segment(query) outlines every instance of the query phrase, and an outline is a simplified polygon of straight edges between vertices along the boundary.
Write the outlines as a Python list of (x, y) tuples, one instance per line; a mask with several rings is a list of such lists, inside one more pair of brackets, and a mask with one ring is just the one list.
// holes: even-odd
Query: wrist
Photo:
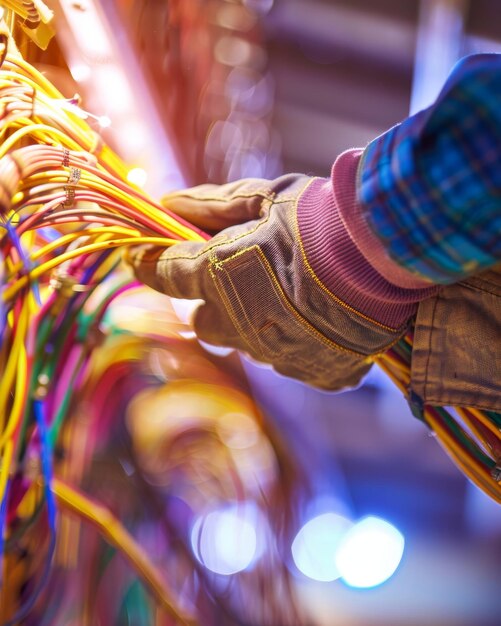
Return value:
[(356, 196), (356, 174), (362, 150), (351, 150), (340, 155), (333, 166), (331, 179), (316, 179), (299, 199), (297, 211), (299, 232), (307, 260), (314, 274), (332, 294), (363, 315), (392, 328), (399, 328), (417, 311), (417, 302), (433, 293), (437, 288), (422, 281), (416, 282), (415, 277), (404, 270), (408, 284), (398, 272), (397, 283), (388, 279), (392, 265), (397, 265), (392, 261), (382, 260), (379, 256), (387, 256), (381, 248), (373, 247), (378, 241), (364, 222)]

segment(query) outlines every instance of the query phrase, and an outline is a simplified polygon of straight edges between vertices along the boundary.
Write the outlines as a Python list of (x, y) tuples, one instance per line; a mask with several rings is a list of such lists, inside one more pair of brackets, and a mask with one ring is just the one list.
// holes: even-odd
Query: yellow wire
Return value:
[(130, 534), (108, 509), (103, 506), (94, 503), (80, 492), (78, 492), (56, 478), (52, 484), (52, 489), (60, 506), (76, 514), (80, 518), (93, 523), (99, 530), (106, 540), (123, 554), (139, 575), (147, 584), (149, 588), (165, 611), (179, 623), (185, 626), (194, 626), (196, 622), (179, 609), (175, 607), (168, 591), (166, 583), (161, 575), (146, 553)]
[(14, 65), (23, 70), (26, 74), (18, 74), (28, 79), (31, 76), (46, 93), (55, 98), (62, 98), (64, 97), (54, 85), (40, 72), (36, 68), (26, 61), (20, 56), (13, 56), (8, 54), (4, 63), (5, 66)]
[(6, 288), (2, 295), (4, 301), (8, 301), (27, 285), (30, 280), (35, 280), (45, 273), (53, 269), (54, 267), (83, 254), (88, 254), (116, 247), (144, 244), (150, 244), (160, 246), (168, 246), (179, 242), (173, 239), (157, 237), (144, 237), (112, 240), (86, 245), (81, 247), (64, 253), (56, 258), (50, 260), (33, 269), (26, 275), (20, 278), (12, 285)]
[(388, 359), (386, 359), (386, 355), (379, 357), (375, 360), (378, 365), (388, 376), (406, 397), (407, 396), (408, 390), (407, 385), (399, 378), (398, 378), (394, 372), (388, 364)]
[(468, 408), (469, 411), (487, 428), (501, 441), (501, 428), (499, 428), (480, 410), (472, 408)]
[[(13, 83), (19, 86), (25, 85), (29, 87), (32, 94), (37, 98), (41, 94), (48, 98), (56, 100), (65, 100), (64, 96), (57, 90), (53, 86), (51, 90), (47, 88), (50, 83), (39, 73), (35, 74), (21, 73), (13, 68), (7, 69), (10, 64), (14, 64), (12, 57), (7, 56), (6, 61), (0, 71), (0, 81), (4, 81), (4, 88), (11, 88)], [(18, 59), (16, 59), (15, 65), (22, 66)], [(29, 92), (24, 94), (30, 96)]]
[[(39, 131), (50, 131), (50, 135), (55, 135), (62, 143), (66, 148), (73, 150), (81, 150), (79, 144), (77, 143), (62, 132), (55, 128), (52, 128), (44, 124), (31, 124), (16, 131), (7, 139), (1, 144), (0, 151), (0, 158), (3, 158), (12, 147), (20, 140), (26, 136), (32, 134), (36, 136)], [(42, 143), (48, 145), (56, 145), (56, 142), (47, 141), (44, 137)]]
[(4, 497), (7, 484), (14, 447), (12, 440), (8, 440), (3, 448), (2, 463), (0, 471), (0, 502), (2, 502)]
[(0, 449), (14, 432), (21, 420), (25, 403), (28, 380), (27, 353), (23, 342), (20, 346), (17, 364), (17, 373), (14, 391), (14, 399), (7, 424), (5, 430), (0, 437)]
[(475, 422), (468, 413), (468, 411), (458, 407), (454, 408), (463, 420), (481, 445), (483, 446), (484, 452), (492, 458), (493, 452), (492, 446), (488, 440), (478, 428), (477, 424)]
[[(35, 261), (49, 254), (57, 249), (67, 245), (77, 239), (91, 237), (99, 235), (107, 235), (114, 234), (127, 235), (133, 238), (140, 239), (140, 232), (138, 231), (118, 226), (108, 226), (104, 227), (96, 227), (70, 233), (66, 234), (33, 252), (30, 256), (31, 261)], [(11, 267), (9, 274), (14, 274), (24, 268), (24, 263), (21, 261)]]
[(426, 419), (437, 435), (444, 448), (456, 462), (465, 474), (479, 487), (485, 492), (501, 504), (501, 486), (497, 484), (494, 480), (488, 480), (485, 474), (486, 470), (480, 471), (471, 458), (464, 453), (459, 445), (441, 425), (439, 421), (433, 416), (427, 413)]
[[(22, 355), (25, 355), (24, 346), (27, 330), (29, 314), (29, 308), (28, 301), (24, 300), (18, 321), (18, 326), (15, 334), (13, 343), (2, 378), (0, 381), (0, 430), (3, 430), (5, 423), (5, 418), (7, 407), (7, 403), (12, 385), (14, 380), (17, 369), (18, 373), (23, 369)], [(0, 440), (0, 448), (13, 431), (13, 427), (9, 431), (8, 437), (4, 432)]]
[(117, 187), (113, 187), (105, 181), (100, 180), (94, 176), (89, 176), (89, 173), (82, 170), (81, 180), (89, 182), (92, 188), (101, 191), (106, 195), (112, 194), (117, 200), (123, 204), (132, 206), (158, 223), (165, 226), (171, 231), (186, 240), (193, 240), (204, 241), (204, 239), (190, 227), (185, 226), (160, 209), (149, 204), (144, 200), (128, 195)]

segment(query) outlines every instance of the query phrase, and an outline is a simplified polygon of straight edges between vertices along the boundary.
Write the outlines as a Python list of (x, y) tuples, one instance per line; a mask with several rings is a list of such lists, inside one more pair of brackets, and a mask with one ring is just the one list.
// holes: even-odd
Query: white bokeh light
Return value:
[(291, 549), (294, 561), (298, 569), (306, 576), (314, 580), (325, 582), (336, 580), (340, 575), (335, 559), (338, 548), (345, 535), (352, 526), (352, 522), (346, 518), (333, 512), (328, 512), (314, 518), (305, 524), (300, 530), (293, 541)]
[(87, 80), (91, 77), (92, 73), (91, 68), (87, 65), (83, 63), (76, 63), (70, 65), (70, 72), (73, 78), (77, 82), (82, 82)]
[(127, 181), (141, 188), (143, 188), (146, 184), (148, 176), (146, 171), (143, 168), (137, 167), (130, 169), (127, 175)]
[(253, 562), (257, 555), (257, 549), (256, 516), (248, 506), (236, 506), (211, 512), (197, 519), (192, 529), (191, 536), (192, 549), (199, 560), (206, 568), (217, 574), (226, 575), (234, 574), (247, 568)]
[(108, 116), (102, 115), (104, 116), (99, 116), (97, 119), (99, 126), (104, 129), (104, 128), (108, 128), (111, 124), (111, 120)]
[(344, 537), (336, 553), (336, 565), (344, 582), (351, 587), (362, 588), (374, 587), (384, 582), (394, 574), (401, 560), (404, 549), (404, 537), (396, 528), (389, 523), (377, 517), (367, 517), (358, 522)]

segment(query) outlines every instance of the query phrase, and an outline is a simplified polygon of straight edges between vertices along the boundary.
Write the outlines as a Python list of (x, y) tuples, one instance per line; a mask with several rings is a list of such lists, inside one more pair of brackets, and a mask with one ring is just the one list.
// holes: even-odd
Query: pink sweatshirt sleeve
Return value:
[(308, 188), (298, 203), (298, 225), (306, 256), (312, 269), (328, 290), (360, 313), (392, 328), (400, 328), (416, 311), (418, 302), (437, 292), (438, 287), (418, 278), (391, 260), (382, 244), (367, 224), (357, 201), (356, 189), (357, 169), (363, 150), (349, 150), (338, 157), (333, 165), (330, 179), (317, 179)]

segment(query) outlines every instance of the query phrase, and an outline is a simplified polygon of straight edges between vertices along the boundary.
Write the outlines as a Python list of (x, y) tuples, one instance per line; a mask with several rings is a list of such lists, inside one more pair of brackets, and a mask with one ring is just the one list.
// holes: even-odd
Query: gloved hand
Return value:
[(200, 339), (211, 344), (229, 346), (242, 350), (258, 360), (270, 363), (279, 372), (324, 389), (334, 390), (357, 384), (370, 367), (372, 356), (385, 350), (401, 336), (406, 326), (404, 322), (395, 328), (371, 318), (331, 292), (313, 271), (304, 248), (297, 221), (298, 203), (315, 203), (322, 194), (333, 195), (329, 179), (314, 179), (300, 175), (285, 175), (273, 181), (249, 179), (220, 186), (204, 185), (167, 196), (163, 202), (166, 207), (208, 232), (219, 232), (207, 243), (183, 242), (169, 248), (131, 249), (127, 258), (140, 281), (175, 298), (204, 300), (194, 314), (194, 328)]

